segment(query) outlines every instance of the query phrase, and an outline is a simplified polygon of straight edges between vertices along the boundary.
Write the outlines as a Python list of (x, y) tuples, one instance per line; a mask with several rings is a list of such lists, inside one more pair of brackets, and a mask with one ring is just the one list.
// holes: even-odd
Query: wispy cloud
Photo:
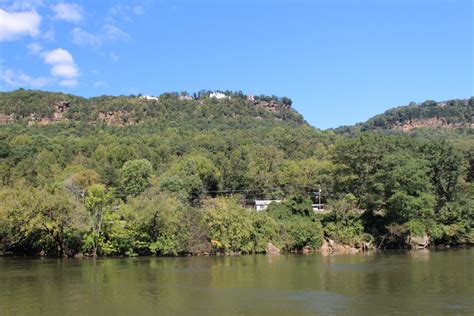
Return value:
[(41, 18), (39, 14), (35, 11), (13, 12), (8, 12), (4, 10), (0, 9), (0, 41), (8, 41), (17, 39), (24, 36), (37, 36), (40, 32), (39, 27), (40, 29)]
[(53, 41), (55, 38), (55, 29), (51, 24), (48, 29), (49, 30), (44, 31), (44, 29), (40, 35), (41, 38), (48, 41)]
[(31, 43), (32, 44), (27, 45), (28, 50), (33, 54), (39, 54), (41, 53), (43, 49), (41, 45), (39, 43), (35, 42)]
[(107, 24), (103, 26), (104, 33), (107, 38), (111, 40), (125, 40), (130, 38), (130, 35), (116, 26), (111, 24)]
[(84, 30), (78, 27), (76, 27), (71, 31), (72, 39), (73, 43), (80, 45), (87, 46), (91, 46), (96, 47), (100, 46), (102, 42), (101, 38), (97, 35), (95, 35)]
[(145, 11), (142, 5), (136, 5), (134, 6), (130, 5), (116, 4), (116, 5), (112, 6), (109, 11), (109, 15), (106, 20), (113, 22), (117, 19), (121, 19), (125, 21), (131, 22), (132, 21), (134, 16), (138, 16), (144, 14)]
[(131, 36), (126, 32), (114, 25), (110, 24), (105, 24), (102, 28), (100, 33), (91, 33), (79, 27), (75, 27), (71, 32), (72, 42), (78, 45), (85, 46), (96, 47), (100, 47), (104, 42), (109, 41), (113, 41), (128, 40)]
[(55, 14), (53, 18), (55, 19), (62, 20), (70, 22), (78, 22), (82, 20), (83, 18), (83, 8), (79, 5), (75, 3), (57, 3), (51, 7)]
[(6, 69), (4, 70), (0, 70), (0, 78), (2, 82), (13, 88), (24, 87), (29, 87), (38, 88), (43, 87), (47, 85), (51, 82), (51, 79), (46, 77), (34, 77), (27, 74), (21, 71), (10, 69)]
[(10, 11), (20, 11), (37, 9), (40, 7), (44, 6), (44, 1), (42, 0), (16, 0), (12, 1), (4, 0), (0, 0), (0, 6), (4, 3), (3, 7)]

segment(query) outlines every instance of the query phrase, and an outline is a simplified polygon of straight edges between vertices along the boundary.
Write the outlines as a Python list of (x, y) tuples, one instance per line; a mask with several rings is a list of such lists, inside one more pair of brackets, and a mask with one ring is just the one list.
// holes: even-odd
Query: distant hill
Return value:
[(469, 99), (458, 99), (441, 102), (429, 100), (419, 104), (413, 102), (408, 105), (390, 109), (381, 114), (375, 116), (363, 123), (359, 123), (354, 126), (343, 126), (334, 130), (340, 133), (345, 133), (359, 131), (382, 130), (391, 130), (408, 132), (420, 129), (431, 129), (435, 128), (450, 129), (457, 129), (462, 130), (474, 128), (473, 116), (474, 104), (474, 96)]
[(139, 95), (121, 96), (104, 96), (85, 98), (69, 94), (20, 89), (12, 92), (0, 92), (0, 124), (19, 123), (26, 123), (30, 125), (47, 125), (61, 122), (78, 121), (94, 124), (117, 125), (134, 125), (146, 122), (150, 122), (163, 127), (174, 127), (185, 126), (191, 130), (195, 129), (202, 130), (219, 127), (226, 128), (245, 128), (276, 123), (301, 125), (306, 124), (302, 116), (291, 108), (291, 99), (285, 97), (281, 98), (274, 96), (247, 96), (239, 92), (225, 92), (203, 91), (191, 96), (186, 93), (166, 93), (156, 97)]

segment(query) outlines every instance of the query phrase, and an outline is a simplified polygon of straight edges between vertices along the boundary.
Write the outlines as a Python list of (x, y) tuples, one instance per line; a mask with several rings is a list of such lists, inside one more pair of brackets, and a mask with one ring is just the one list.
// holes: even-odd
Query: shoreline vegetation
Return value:
[[(384, 118), (377, 115), (377, 122), (362, 130), (357, 128), (322, 131), (307, 125), (301, 115), (291, 108), (291, 99), (272, 96), (249, 97), (239, 92), (203, 92), (191, 96), (187, 93), (162, 95), (158, 97), (127, 96), (113, 97), (105, 96), (88, 99), (57, 93), (19, 90), (0, 94), (0, 113), (7, 118), (0, 126), (0, 254), (64, 257), (85, 256), (174, 256), (189, 255), (351, 251), (377, 249), (416, 249), (470, 245), (474, 244), (474, 136), (464, 115), (473, 111), (474, 99), (448, 102), (441, 106), (434, 102), (409, 107), (410, 115), (449, 112), (448, 118), (463, 128), (418, 129), (411, 131), (368, 129), (373, 125), (380, 125)], [(270, 204), (266, 210), (257, 212), (253, 205), (255, 199), (282, 200)], [(390, 122), (404, 117), (404, 109), (390, 112)], [(313, 212), (312, 204), (321, 200), (327, 212)]]
[(331, 242), (325, 240), (320, 248), (316, 249), (308, 248), (286, 252), (279, 249), (275, 252), (274, 245), (270, 243), (266, 246), (273, 249), (264, 252), (244, 253), (205, 253), (193, 254), (161, 255), (154, 254), (144, 255), (127, 255), (123, 254), (104, 256), (96, 256), (86, 253), (77, 253), (71, 256), (66, 255), (62, 257), (48, 255), (45, 253), (31, 254), (27, 255), (18, 253), (8, 252), (0, 252), (0, 258), (54, 258), (73, 259), (118, 258), (154, 257), (159, 258), (175, 258), (228, 256), (232, 257), (239, 256), (268, 255), (270, 256), (277, 255), (308, 255), (319, 254), (323, 256), (340, 255), (369, 254), (388, 252), (410, 252), (422, 253), (436, 251), (463, 249), (468, 249), (472, 247), (472, 244), (452, 245), (439, 245), (415, 248), (392, 248), (388, 249), (372, 248), (356, 248), (349, 245), (338, 244), (334, 243), (330, 246)]

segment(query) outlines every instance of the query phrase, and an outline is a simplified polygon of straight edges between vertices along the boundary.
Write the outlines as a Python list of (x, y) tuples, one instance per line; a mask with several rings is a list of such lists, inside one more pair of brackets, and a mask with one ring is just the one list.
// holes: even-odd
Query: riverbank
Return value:
[[(396, 248), (386, 249), (372, 248), (368, 249), (352, 247), (348, 245), (334, 244), (331, 246), (329, 242), (324, 242), (321, 248), (317, 249), (304, 248), (304, 249), (296, 251), (284, 251), (276, 250), (259, 253), (212, 253), (190, 254), (179, 254), (175, 256), (146, 255), (136, 256), (126, 256), (122, 255), (108, 256), (99, 256), (95, 257), (89, 254), (84, 254), (80, 253), (70, 257), (65, 256), (64, 259), (95, 259), (118, 258), (134, 257), (139, 258), (174, 258), (197, 257), (235, 257), (261, 255), (271, 256), (276, 255), (307, 255), (320, 254), (324, 256), (333, 255), (345, 255), (374, 253), (393, 252), (419, 252), (442, 251), (465, 249), (469, 249), (474, 248), (473, 245), (458, 245), (454, 246), (446, 245), (439, 245), (422, 248)], [(0, 252), (0, 257), (9, 258), (42, 258), (51, 259), (56, 257), (54, 256), (48, 256), (42, 253), (34, 255), (19, 254)]]

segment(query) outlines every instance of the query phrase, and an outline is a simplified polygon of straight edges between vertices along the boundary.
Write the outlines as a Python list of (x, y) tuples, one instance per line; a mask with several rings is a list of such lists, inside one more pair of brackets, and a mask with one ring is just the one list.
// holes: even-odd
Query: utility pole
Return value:
[(319, 188), (318, 198), (319, 202), (319, 207), (321, 210), (321, 186), (319, 185), (318, 184)]

